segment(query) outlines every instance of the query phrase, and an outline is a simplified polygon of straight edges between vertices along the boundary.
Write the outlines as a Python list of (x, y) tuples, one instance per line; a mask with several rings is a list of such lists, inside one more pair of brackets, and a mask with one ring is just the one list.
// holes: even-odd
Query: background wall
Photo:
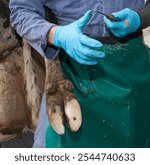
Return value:
[(150, 48), (150, 27), (147, 28), (143, 30), (144, 37), (144, 41), (146, 45)]

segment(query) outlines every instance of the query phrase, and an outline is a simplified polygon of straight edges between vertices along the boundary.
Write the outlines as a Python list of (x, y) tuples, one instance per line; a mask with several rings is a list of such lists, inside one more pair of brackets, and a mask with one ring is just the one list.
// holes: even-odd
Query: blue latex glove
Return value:
[(66, 52), (69, 55), (78, 62), (82, 64), (89, 65), (94, 65), (97, 63), (97, 59), (105, 56), (104, 52), (101, 52), (100, 49), (102, 47), (102, 43), (94, 39), (90, 38), (85, 35), (83, 35), (82, 31), (84, 27), (88, 22), (90, 19), (92, 15), (92, 11), (89, 11), (85, 13), (85, 15), (78, 20), (68, 25), (64, 26), (59, 26), (54, 33), (52, 40), (52, 42), (55, 46), (63, 48)]
[(113, 16), (120, 19), (122, 21), (118, 22), (113, 22), (109, 20), (105, 17), (104, 16), (104, 20), (106, 24), (106, 25), (112, 32), (116, 37), (123, 37), (129, 34), (134, 32), (139, 28), (141, 21), (139, 16), (138, 13), (128, 8), (127, 8), (125, 9), (124, 9), (116, 13), (112, 13)]

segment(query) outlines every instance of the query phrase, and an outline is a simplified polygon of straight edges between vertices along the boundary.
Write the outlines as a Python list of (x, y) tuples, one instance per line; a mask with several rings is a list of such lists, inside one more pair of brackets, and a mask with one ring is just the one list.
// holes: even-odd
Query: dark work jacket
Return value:
[(147, 2), (145, 6), (141, 9), (138, 11), (139, 15), (141, 19), (141, 24), (140, 29), (143, 29), (149, 26), (150, 26), (150, 0), (147, 0)]

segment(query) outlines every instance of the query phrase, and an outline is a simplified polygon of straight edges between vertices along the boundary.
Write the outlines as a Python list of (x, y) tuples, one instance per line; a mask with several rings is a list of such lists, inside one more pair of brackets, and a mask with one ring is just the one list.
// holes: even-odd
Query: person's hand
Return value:
[(105, 56), (105, 53), (100, 51), (101, 46), (102, 48), (102, 43), (94, 39), (90, 38), (82, 33), (82, 31), (84, 27), (88, 22), (90, 19), (92, 15), (92, 11), (89, 11), (85, 13), (85, 15), (78, 20), (68, 25), (64, 26), (58, 26), (55, 31), (52, 38), (52, 44), (58, 47), (60, 47), (64, 49), (68, 55), (69, 55), (78, 62), (82, 64), (89, 65), (94, 65), (97, 63), (97, 59)]
[(104, 16), (104, 20), (106, 24), (106, 25), (116, 37), (120, 37), (120, 38), (125, 36), (136, 31), (137, 31), (138, 27), (139, 28), (141, 21), (139, 16), (138, 13), (128, 8), (124, 9), (118, 12), (114, 13), (112, 13), (113, 16), (120, 19), (122, 21), (117, 22), (113, 22), (109, 20), (105, 17)]

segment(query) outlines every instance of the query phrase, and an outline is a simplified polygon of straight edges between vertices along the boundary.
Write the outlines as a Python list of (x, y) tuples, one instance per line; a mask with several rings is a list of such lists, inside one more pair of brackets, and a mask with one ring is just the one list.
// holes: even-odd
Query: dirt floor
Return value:
[(33, 137), (34, 135), (31, 131), (27, 130), (29, 131), (25, 131), (22, 135), (22, 137), (18, 137), (14, 136), (8, 137), (4, 142), (3, 140), (0, 144), (0, 148), (32, 148), (33, 142)]

